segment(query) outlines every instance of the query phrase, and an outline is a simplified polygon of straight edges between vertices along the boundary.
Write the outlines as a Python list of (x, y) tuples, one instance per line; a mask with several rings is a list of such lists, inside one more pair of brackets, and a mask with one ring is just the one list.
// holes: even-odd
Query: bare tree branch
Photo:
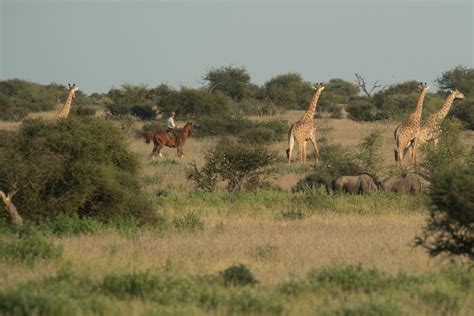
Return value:
[[(370, 89), (367, 86), (367, 82), (366, 82), (364, 77), (361, 74), (355, 73), (355, 75), (357, 79), (357, 83), (358, 85), (370, 100), (372, 97), (373, 92), (377, 89), (382, 87), (378, 80), (376, 81)], [(382, 91), (386, 88), (384, 87), (380, 90)]]
[(11, 191), (7, 193), (6, 193), (1, 190), (0, 191), (0, 196), (2, 199), (11, 217), (13, 222), (18, 226), (20, 226), (23, 224), (23, 220), (19, 213), (18, 212), (16, 207), (13, 203), (12, 199), (14, 195), (18, 192), (19, 188), (16, 188), (17, 181), (16, 181), (13, 186), (16, 187)]

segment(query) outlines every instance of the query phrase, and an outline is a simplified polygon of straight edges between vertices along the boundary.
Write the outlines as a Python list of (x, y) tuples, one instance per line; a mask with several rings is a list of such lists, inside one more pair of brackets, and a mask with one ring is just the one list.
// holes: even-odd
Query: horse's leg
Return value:
[(156, 142), (154, 142), (154, 147), (151, 153), (150, 152), (150, 156), (152, 156), (153, 161), (155, 158), (155, 154), (157, 150), (158, 146), (158, 143)]
[(161, 153), (162, 148), (163, 150), (164, 145), (162, 143), (158, 143), (157, 151), (159, 156), (160, 157), (162, 158), (163, 157)]

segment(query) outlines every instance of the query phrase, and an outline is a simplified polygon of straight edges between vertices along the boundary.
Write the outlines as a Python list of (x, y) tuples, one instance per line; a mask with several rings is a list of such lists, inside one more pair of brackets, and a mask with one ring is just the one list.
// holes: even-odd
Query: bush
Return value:
[(309, 174), (297, 183), (293, 191), (302, 191), (315, 188), (322, 189), (326, 191), (331, 187), (332, 182), (337, 176), (344, 175), (358, 175), (366, 172), (361, 163), (356, 152), (351, 151), (339, 145), (331, 145), (324, 141), (319, 143), (320, 151), (320, 163), (314, 167), (313, 172)]
[(273, 131), (271, 129), (264, 127), (253, 127), (241, 132), (238, 136), (241, 142), (244, 143), (263, 145), (264, 144), (268, 144), (272, 143), (275, 139), (276, 138)]
[(263, 147), (255, 146), (250, 147), (245, 145), (237, 144), (224, 140), (219, 143), (208, 153), (204, 167), (200, 171), (194, 163), (188, 171), (187, 178), (195, 183), (197, 188), (211, 191), (216, 189), (216, 185), (219, 180), (223, 181), (227, 183), (227, 190), (230, 192), (239, 191), (243, 189), (253, 189), (258, 187), (262, 182), (262, 178), (266, 177), (275, 172), (273, 165), (276, 161), (276, 153), (269, 151)]
[(441, 126), (441, 132), (439, 138), (438, 144), (435, 148), (433, 141), (423, 145), (421, 149), (425, 154), (425, 158), (421, 165), (421, 171), (425, 177), (432, 178), (438, 171), (453, 168), (468, 163), (474, 153), (473, 149), (465, 146), (463, 129), (459, 120), (453, 118), (444, 120)]
[(173, 223), (175, 228), (179, 231), (202, 231), (204, 228), (204, 224), (200, 217), (197, 214), (193, 213), (189, 213), (181, 217), (180, 217), (173, 219)]
[(121, 132), (109, 122), (95, 119), (71, 119), (48, 123), (39, 120), (25, 121), (19, 131), (0, 141), (0, 165), (7, 167), (0, 169), (0, 188), (7, 191), (13, 182), (17, 181), (20, 191), (14, 196), (14, 202), (22, 216), (37, 222), (42, 222), (62, 214), (81, 217), (93, 217), (102, 221), (118, 216), (134, 216), (144, 222), (153, 219), (153, 208), (141, 189), (140, 181), (137, 177), (139, 166), (137, 159), (128, 149)]
[(452, 115), (458, 119), (462, 121), (463, 124), (467, 129), (474, 130), (474, 97), (470, 97), (463, 100), (457, 104), (455, 106), (453, 110), (452, 111)]
[(258, 283), (257, 279), (254, 276), (248, 267), (242, 264), (237, 265), (233, 265), (221, 272), (220, 275), (223, 281), (224, 285), (229, 286), (239, 286), (254, 285)]
[(289, 109), (302, 109), (307, 107), (313, 95), (313, 90), (311, 86), (311, 83), (303, 81), (300, 75), (296, 73), (289, 73), (287, 74), (279, 75), (270, 79), (269, 81), (265, 83), (265, 95), (273, 104)]
[(73, 107), (72, 113), (79, 116), (95, 116), (96, 112), (95, 108), (83, 106), (79, 106), (77, 107)]
[(155, 119), (156, 115), (156, 112), (149, 106), (140, 105), (136, 105), (131, 108), (130, 113), (135, 116), (143, 120), (151, 120)]
[(244, 99), (236, 105), (241, 112), (246, 115), (255, 115), (262, 116), (275, 115), (277, 111), (277, 107), (271, 102), (252, 99)]
[(31, 265), (38, 259), (51, 260), (61, 258), (63, 251), (62, 247), (50, 243), (32, 227), (26, 226), (20, 229), (18, 233), (18, 238), (9, 242), (0, 242), (0, 251), (1, 257), (11, 261), (17, 261)]
[(197, 128), (196, 136), (200, 137), (213, 136), (237, 135), (251, 127), (252, 125), (251, 121), (244, 118), (227, 115), (217, 116), (219, 115), (213, 115), (209, 116), (201, 116), (197, 118), (195, 124)]
[(50, 233), (57, 235), (66, 235), (70, 236), (73, 235), (90, 234), (96, 232), (103, 227), (102, 223), (92, 218), (79, 218), (77, 214), (67, 215), (60, 214), (55, 218), (47, 222), (42, 225), (42, 229)]
[(432, 186), (430, 194), (433, 205), (428, 222), (423, 234), (416, 239), (416, 244), (425, 247), (431, 256), (436, 256), (443, 253), (451, 255), (465, 256), (472, 260), (474, 259), (474, 193), (472, 189), (474, 186), (474, 164), (470, 164), (442, 170), (432, 180)]
[(14, 120), (18, 121), (27, 116), (28, 112), (34, 112), (52, 110), (58, 103), (57, 99), (65, 100), (67, 94), (67, 90), (64, 86), (54, 84), (46, 85), (42, 85), (27, 81), (16, 79), (0, 81), (0, 119), (5, 120)]
[(368, 100), (361, 99), (350, 103), (351, 104), (347, 107), (347, 111), (350, 119), (357, 121), (376, 121), (379, 117), (379, 113), (375, 105)]
[(215, 115), (225, 115), (229, 110), (232, 104), (231, 99), (220, 92), (211, 93), (205, 89), (195, 89), (183, 87), (178, 91), (173, 90), (160, 99), (159, 106), (161, 113), (165, 113), (176, 112), (177, 117), (184, 117), (195, 118), (209, 115), (211, 113)]

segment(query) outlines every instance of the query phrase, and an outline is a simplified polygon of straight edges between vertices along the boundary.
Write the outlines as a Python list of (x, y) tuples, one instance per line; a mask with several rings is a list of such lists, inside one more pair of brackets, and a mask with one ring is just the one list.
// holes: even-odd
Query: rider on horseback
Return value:
[(174, 138), (175, 142), (176, 144), (179, 134), (178, 126), (174, 123), (175, 112), (171, 112), (167, 122), (167, 131), (170, 136)]

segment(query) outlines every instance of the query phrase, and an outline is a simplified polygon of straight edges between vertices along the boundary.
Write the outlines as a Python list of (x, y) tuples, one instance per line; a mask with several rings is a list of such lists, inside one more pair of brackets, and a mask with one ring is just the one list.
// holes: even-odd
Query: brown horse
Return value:
[(150, 143), (152, 139), (155, 145), (151, 154), (154, 160), (156, 152), (161, 158), (162, 156), (160, 151), (164, 146), (177, 148), (177, 153), (178, 157), (183, 157), (183, 151), (182, 149), (185, 143), (187, 137), (191, 134), (192, 126), (192, 122), (188, 122), (183, 128), (178, 130), (178, 135), (177, 140), (173, 137), (166, 131), (161, 130), (159, 131), (148, 131), (145, 135), (146, 143)]

